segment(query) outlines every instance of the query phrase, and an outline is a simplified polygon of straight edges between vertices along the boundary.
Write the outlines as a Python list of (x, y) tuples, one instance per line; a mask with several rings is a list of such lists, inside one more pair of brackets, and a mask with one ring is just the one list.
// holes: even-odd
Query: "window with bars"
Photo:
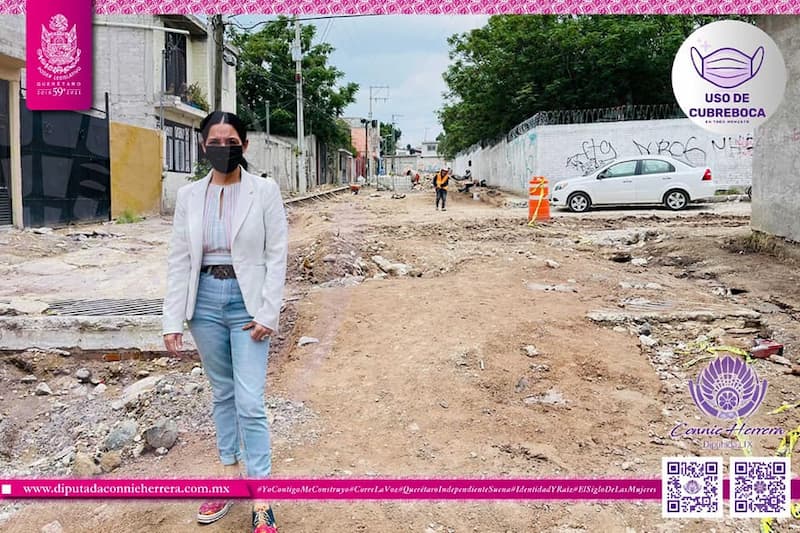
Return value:
[(166, 137), (166, 158), (168, 170), (173, 172), (192, 173), (192, 158), (191, 149), (193, 134), (193, 128), (172, 122), (165, 121), (164, 129)]

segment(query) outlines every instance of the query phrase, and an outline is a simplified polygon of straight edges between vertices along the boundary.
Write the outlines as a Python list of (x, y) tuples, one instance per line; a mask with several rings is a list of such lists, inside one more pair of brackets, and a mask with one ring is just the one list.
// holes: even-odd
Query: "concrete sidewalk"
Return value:
[[(166, 279), (166, 261), (172, 221), (167, 217), (153, 217), (132, 225), (107, 223), (51, 230), (26, 230), (8, 229), (0, 232), (0, 350), (21, 350), (31, 347), (91, 350), (126, 350), (163, 351), (160, 329), (160, 316), (153, 314), (149, 316), (49, 316), (42, 313), (54, 302), (69, 300), (85, 301), (159, 299), (163, 297)], [(190, 335), (186, 342), (192, 348)]]

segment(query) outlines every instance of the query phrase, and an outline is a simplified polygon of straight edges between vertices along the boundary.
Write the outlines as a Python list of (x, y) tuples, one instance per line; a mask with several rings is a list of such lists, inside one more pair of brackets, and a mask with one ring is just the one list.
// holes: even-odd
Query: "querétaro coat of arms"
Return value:
[(44, 70), (54, 75), (68, 75), (74, 70), (80, 59), (81, 51), (78, 47), (76, 28), (74, 24), (68, 31), (69, 24), (67, 18), (62, 14), (57, 14), (49, 20), (49, 30), (42, 25), (41, 46), (36, 52)]

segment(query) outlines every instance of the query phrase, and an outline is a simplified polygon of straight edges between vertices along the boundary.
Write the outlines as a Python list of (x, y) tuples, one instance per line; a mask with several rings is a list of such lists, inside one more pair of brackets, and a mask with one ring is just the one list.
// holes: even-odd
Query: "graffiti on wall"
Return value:
[[(506, 186), (505, 180), (510, 188), (517, 188), (524, 189), (531, 177), (535, 174), (536, 160), (536, 149), (537, 135), (533, 132), (526, 137), (520, 136), (509, 143), (505, 151), (506, 167), (510, 174), (505, 178), (500, 178), (499, 182)], [(527, 137), (527, 143), (524, 141)]]
[(676, 121), (641, 121), (633, 126), (628, 123), (593, 125), (577, 125), (567, 128), (560, 126), (540, 126), (511, 140), (505, 140), (493, 146), (474, 149), (457, 157), (459, 168), (466, 168), (468, 161), (472, 161), (473, 172), (493, 185), (522, 193), (526, 192), (531, 176), (540, 175), (547, 176), (553, 183), (593, 172), (622, 157), (668, 156), (693, 166), (710, 166), (721, 185), (748, 185), (752, 178), (752, 152), (756, 152), (756, 143), (764, 142), (770, 145), (778, 143), (800, 150), (800, 129), (787, 128), (781, 131), (760, 133), (759, 135), (726, 136), (702, 133), (686, 121), (685, 127), (676, 127)]
[(735, 138), (731, 136), (723, 137), (719, 140), (712, 140), (711, 143), (716, 150), (723, 152), (728, 155), (735, 156), (752, 156), (752, 152), (754, 147), (754, 140), (751, 134), (739, 135)]
[(706, 164), (707, 152), (698, 146), (698, 142), (696, 136), (690, 136), (685, 141), (662, 139), (656, 142), (649, 142), (646, 144), (633, 140), (633, 143), (637, 149), (640, 155), (653, 155), (668, 156), (692, 166), (698, 166)]
[(612, 143), (607, 140), (602, 140), (598, 141), (593, 138), (582, 142), (580, 151), (568, 157), (566, 161), (566, 167), (575, 169), (585, 175), (597, 169), (604, 164), (617, 158), (618, 154)]

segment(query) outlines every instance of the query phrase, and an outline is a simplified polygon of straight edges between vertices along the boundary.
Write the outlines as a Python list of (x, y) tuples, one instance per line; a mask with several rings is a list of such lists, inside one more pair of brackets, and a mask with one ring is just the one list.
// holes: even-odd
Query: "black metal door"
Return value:
[(11, 176), (10, 153), (11, 148), (10, 137), (9, 82), (6, 80), (0, 80), (0, 226), (12, 224), (11, 196), (10, 192)]
[(84, 221), (106, 221), (110, 219), (111, 188), (110, 183), (109, 126), (107, 112), (104, 118), (68, 111), (30, 111), (23, 99), (21, 103), (22, 142), (23, 221), (25, 226), (52, 226)]

